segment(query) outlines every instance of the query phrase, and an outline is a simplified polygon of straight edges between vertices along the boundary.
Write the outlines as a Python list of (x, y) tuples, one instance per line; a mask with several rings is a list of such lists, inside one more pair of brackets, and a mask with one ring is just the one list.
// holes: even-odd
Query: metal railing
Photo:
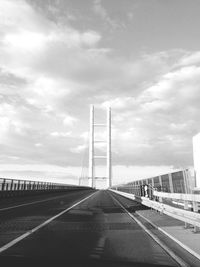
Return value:
[[(145, 193), (138, 195), (133, 193), (127, 192), (129, 190), (123, 191), (119, 191), (111, 189), (110, 190), (118, 194), (133, 200), (139, 201), (141, 204), (161, 212), (176, 219), (180, 220), (184, 222), (186, 229), (190, 225), (194, 225), (194, 232), (199, 231), (200, 225), (200, 194), (187, 194), (173, 193), (169, 193), (158, 191), (153, 188), (150, 189), (146, 188), (146, 189), (140, 191)], [(171, 200), (169, 201), (175, 200), (179, 201), (182, 205), (182, 207), (175, 207), (169, 204), (171, 202), (165, 202), (166, 199)]]
[(5, 191), (24, 190), (48, 190), (55, 189), (53, 190), (60, 189), (67, 189), (76, 187), (78, 186), (71, 185), (67, 185), (63, 184), (46, 182), (36, 181), (24, 180), (20, 180), (4, 178), (0, 178), (0, 191)]
[(0, 197), (4, 197), (21, 195), (25, 195), (38, 193), (47, 192), (54, 192), (72, 190), (81, 190), (88, 189), (91, 187), (72, 185), (65, 184), (46, 182), (38, 181), (26, 180), (16, 179), (4, 178), (0, 178)]

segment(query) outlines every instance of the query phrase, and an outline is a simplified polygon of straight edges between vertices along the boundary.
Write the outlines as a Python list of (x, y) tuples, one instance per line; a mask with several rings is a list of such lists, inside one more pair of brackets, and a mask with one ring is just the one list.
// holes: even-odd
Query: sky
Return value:
[[(92, 103), (97, 109), (97, 120), (102, 123), (105, 118), (105, 107), (112, 106), (112, 138), (113, 184), (117, 184), (157, 175), (193, 165), (192, 148), (192, 137), (200, 131), (200, 37), (199, 33), (200, 23), (200, 1), (175, 0), (32, 0), (0, 0), (0, 177), (23, 178), (77, 184), (78, 178), (83, 172), (87, 173), (87, 151), (89, 123), (89, 108)], [(102, 161), (97, 169), (97, 176), (103, 176), (104, 166)], [(95, 152), (104, 154), (104, 146), (98, 145)], [(96, 134), (104, 136), (103, 131)]]

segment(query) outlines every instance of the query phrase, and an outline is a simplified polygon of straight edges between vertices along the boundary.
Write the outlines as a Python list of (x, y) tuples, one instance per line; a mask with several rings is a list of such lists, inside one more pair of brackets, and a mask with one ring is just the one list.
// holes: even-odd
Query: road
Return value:
[[(144, 207), (137, 203), (118, 196), (108, 191), (97, 191), (90, 190), (86, 191), (73, 192), (43, 196), (27, 200), (24, 199), (17, 203), (12, 203), (0, 205), (0, 262), (1, 266), (67, 266), (78, 267), (87, 266), (108, 267), (144, 266), (148, 267), (153, 266), (200, 266), (182, 249), (173, 247), (173, 252), (170, 247), (171, 241), (167, 240), (161, 236), (154, 238), (156, 232), (143, 222), (137, 222), (138, 218), (132, 218), (131, 216), (135, 211)], [(153, 237), (148, 234), (152, 233)]]

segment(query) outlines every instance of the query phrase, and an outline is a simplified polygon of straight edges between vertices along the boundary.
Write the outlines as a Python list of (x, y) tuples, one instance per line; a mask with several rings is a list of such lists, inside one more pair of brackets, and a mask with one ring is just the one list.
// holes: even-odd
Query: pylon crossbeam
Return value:
[(107, 159), (107, 156), (94, 156), (94, 159)]
[(95, 127), (107, 127), (107, 124), (94, 124)]

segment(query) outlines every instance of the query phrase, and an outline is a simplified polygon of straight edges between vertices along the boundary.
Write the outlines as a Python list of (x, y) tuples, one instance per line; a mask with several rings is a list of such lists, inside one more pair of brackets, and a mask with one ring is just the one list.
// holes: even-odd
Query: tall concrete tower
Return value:
[(112, 162), (111, 145), (111, 109), (109, 106), (107, 109), (107, 187), (111, 187), (112, 185)]
[[(109, 106), (107, 109), (107, 120), (105, 124), (101, 124), (95, 123), (95, 119), (94, 113), (95, 115), (95, 110), (93, 105), (91, 105), (90, 108), (90, 124), (89, 145), (89, 186), (94, 187), (95, 187), (95, 178), (96, 180), (95, 173), (95, 165), (96, 159), (102, 159), (102, 158), (106, 159), (107, 170), (106, 175), (106, 185), (107, 187), (111, 187), (112, 183), (112, 163), (111, 142), (111, 109)], [(96, 140), (94, 139), (95, 133), (95, 128), (98, 127), (106, 127), (106, 136), (107, 136), (106, 140)], [(101, 156), (95, 155), (95, 143), (99, 143), (97, 142), (106, 143), (106, 154), (105, 156)]]
[(90, 107), (90, 125), (89, 142), (89, 186), (94, 187), (94, 107), (92, 104)]
[(193, 137), (193, 155), (194, 167), (196, 183), (196, 187), (200, 188), (200, 133), (199, 133)]

